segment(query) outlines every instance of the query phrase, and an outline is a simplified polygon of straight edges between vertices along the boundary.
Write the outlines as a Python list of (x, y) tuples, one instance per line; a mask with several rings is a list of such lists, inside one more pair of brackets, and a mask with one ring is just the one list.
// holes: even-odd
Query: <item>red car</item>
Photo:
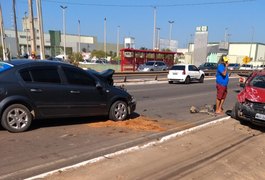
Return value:
[(245, 81), (245, 83), (240, 82), (240, 83), (243, 88), (243, 89), (237, 96), (237, 101), (235, 105), (233, 110), (233, 114), (234, 118), (240, 120), (241, 124), (247, 121), (251, 122), (255, 124), (265, 125), (265, 70), (260, 70), (262, 71), (254, 71)]

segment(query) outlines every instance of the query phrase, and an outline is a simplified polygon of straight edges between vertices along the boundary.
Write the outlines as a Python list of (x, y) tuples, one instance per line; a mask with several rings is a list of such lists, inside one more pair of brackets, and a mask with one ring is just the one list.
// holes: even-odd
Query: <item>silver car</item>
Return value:
[(165, 71), (169, 68), (168, 67), (163, 61), (150, 61), (146, 62), (147, 63), (141, 65), (138, 67), (138, 71)]

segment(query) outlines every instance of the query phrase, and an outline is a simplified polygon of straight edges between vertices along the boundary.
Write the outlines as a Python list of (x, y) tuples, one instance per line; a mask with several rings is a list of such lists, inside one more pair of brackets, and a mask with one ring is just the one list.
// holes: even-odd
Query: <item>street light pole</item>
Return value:
[(29, 55), (29, 51), (28, 38), (28, 20), (27, 15), (26, 17), (27, 12), (24, 12), (24, 18), (25, 24), (26, 30), (25, 28), (26, 32), (26, 42), (27, 52), (26, 50), (27, 55)]
[(0, 26), (1, 40), (3, 52), (3, 60), (6, 61), (7, 59), (6, 54), (5, 39), (4, 27), (3, 20), (2, 12), (1, 3), (0, 6)]
[(107, 53), (106, 42), (106, 16), (104, 19), (104, 45), (105, 59), (107, 57)]
[(34, 24), (33, 11), (32, 4), (32, 0), (28, 0), (29, 14), (30, 29), (31, 45), (31, 52), (37, 53), (36, 52), (36, 42), (35, 31)]
[(78, 48), (78, 52), (81, 52), (81, 43), (80, 30), (80, 20), (78, 20), (78, 33), (79, 39)]
[(255, 30), (253, 26), (250, 28), (252, 29), (251, 36), (251, 43), (250, 47), (249, 58), (251, 58), (252, 51), (252, 47), (254, 36), (254, 34)]
[(117, 53), (116, 51), (117, 57), (119, 57), (119, 50), (120, 36), (120, 26), (118, 26), (117, 29)]
[(155, 50), (156, 46), (156, 7), (154, 7), (154, 21), (153, 34), (153, 50)]
[(172, 26), (174, 22), (175, 21), (168, 21), (170, 25), (169, 34), (169, 48), (171, 51), (171, 46), (172, 32)]
[(67, 7), (68, 6), (61, 6), (63, 5), (59, 6), (62, 8), (63, 12), (63, 26), (64, 40), (64, 58), (66, 58), (66, 30), (65, 15), (65, 11)]
[(156, 43), (157, 41), (157, 47), (156, 47), (159, 51), (160, 47), (160, 31), (161, 29), (157, 27), (156, 29), (157, 31), (157, 38)]
[(16, 39), (15, 37), (16, 41), (16, 45), (17, 53), (17, 57), (19, 58), (21, 54), (20, 51), (20, 49), (18, 37), (17, 25), (16, 14), (16, 2), (17, 1), (13, 0), (13, 7), (14, 21), (15, 35)]
[(38, 21), (39, 31), (40, 47), (40, 55), (41, 59), (45, 59), (45, 48), (44, 39), (43, 26), (42, 11), (41, 0), (36, 0), (37, 8)]

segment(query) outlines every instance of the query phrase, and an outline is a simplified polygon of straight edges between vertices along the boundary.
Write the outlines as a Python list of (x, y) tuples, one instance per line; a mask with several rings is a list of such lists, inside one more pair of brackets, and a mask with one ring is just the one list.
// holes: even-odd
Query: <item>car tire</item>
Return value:
[(173, 81), (168, 81), (169, 84), (173, 84)]
[(128, 108), (127, 103), (126, 103), (123, 101), (117, 101), (113, 103), (110, 109), (109, 113), (109, 117), (111, 120), (118, 121), (122, 121), (126, 119), (128, 115)]
[(200, 79), (199, 80), (200, 83), (203, 83), (204, 81), (204, 75), (201, 75)]
[(190, 82), (190, 77), (188, 75), (185, 80), (185, 84), (189, 84)]
[(14, 133), (26, 131), (30, 126), (32, 121), (32, 115), (29, 110), (28, 108), (21, 104), (14, 104), (9, 106), (4, 110), (1, 121), (2, 126), (10, 132), (12, 132)]

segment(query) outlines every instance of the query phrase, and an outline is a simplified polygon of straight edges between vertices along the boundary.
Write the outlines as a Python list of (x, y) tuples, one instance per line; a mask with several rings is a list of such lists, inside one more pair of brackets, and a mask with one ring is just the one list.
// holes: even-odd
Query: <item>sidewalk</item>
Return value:
[(66, 180), (70, 179), (81, 180), (87, 179), (92, 180), (96, 180), (115, 179), (120, 180), (143, 179), (204, 179), (208, 180), (217, 179), (264, 179), (265, 159), (265, 134), (258, 129), (253, 129), (247, 126), (243, 126), (236, 120), (227, 117), (222, 119), (194, 128), (180, 132), (171, 137), (168, 136), (156, 141), (144, 145), (138, 146), (123, 152), (118, 152), (95, 159), (88, 162), (83, 162), (78, 165), (53, 172), (50, 176), (43, 175), (35, 178), (39, 178), (43, 177), (47, 180)]

